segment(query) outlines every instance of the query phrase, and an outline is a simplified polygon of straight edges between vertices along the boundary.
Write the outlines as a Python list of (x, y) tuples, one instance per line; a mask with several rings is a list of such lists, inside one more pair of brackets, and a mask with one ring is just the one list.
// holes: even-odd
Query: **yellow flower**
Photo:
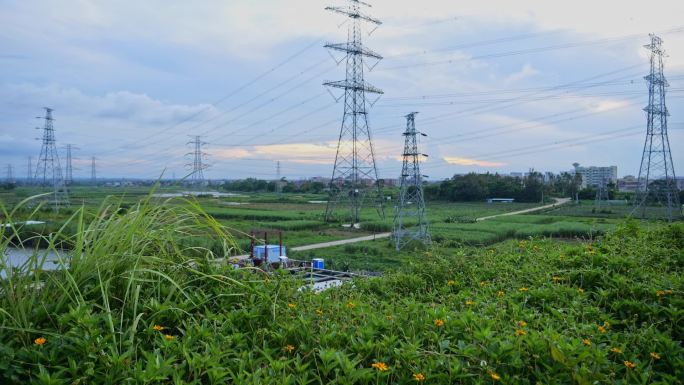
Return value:
[(435, 319), (434, 321), (434, 325), (438, 327), (442, 327), (444, 325), (444, 321), (441, 319)]
[(497, 294), (498, 297), (503, 297), (505, 294), (505, 292), (503, 291), (498, 291)]
[(618, 354), (622, 354), (623, 352), (620, 348), (614, 347), (610, 349), (610, 352)]
[(474, 301), (470, 300), (466, 300), (468, 301), (465, 301), (465, 305), (470, 306), (474, 305)]
[(391, 320), (390, 321), (394, 318), (393, 317), (392, 315), (388, 315), (386, 316), (387, 320)]
[(558, 282), (562, 280), (562, 278), (558, 276), (553, 276), (552, 279), (554, 282)]
[(530, 290), (526, 287), (523, 287), (518, 290), (521, 292), (527, 292)]
[(630, 369), (634, 369), (636, 366), (636, 364), (630, 361), (626, 360), (625, 359), (624, 364), (625, 366)]
[(46, 338), (42, 337), (41, 337), (34, 339), (34, 343), (37, 345), (42, 345), (46, 343), (47, 342)]
[(426, 377), (421, 373), (414, 373), (413, 376), (414, 380), (418, 382), (424, 381)]
[(493, 381), (500, 381), (501, 377), (497, 374), (494, 372), (489, 372), (490, 376)]
[(578, 288), (578, 292), (580, 295), (584, 294), (584, 289), (580, 288)]
[(286, 352), (291, 353), (295, 350), (295, 347), (293, 345), (289, 344), (285, 346), (284, 349)]
[(588, 339), (583, 339), (582, 342), (585, 346), (589, 346), (591, 345), (591, 341)]
[(597, 328), (599, 332), (603, 334), (606, 333), (606, 329), (602, 326), (599, 325)]
[(376, 362), (371, 365), (371, 366), (377, 370), (383, 372), (389, 370), (389, 368), (385, 363), (381, 362)]
[(448, 286), (454, 286), (456, 282), (453, 280), (448, 280), (447, 283)]
[(317, 309), (316, 312), (316, 314), (320, 316), (323, 315), (323, 311), (321, 309)]
[(515, 335), (518, 336), (526, 335), (528, 333), (525, 330), (519, 329), (517, 331), (516, 329)]
[(665, 291), (661, 290), (658, 290), (656, 293), (656, 294), (658, 297), (663, 296), (665, 295)]
[(156, 331), (160, 331), (164, 329), (166, 329), (162, 326), (158, 325), (154, 325), (152, 329)]
[(655, 360), (660, 360), (661, 358), (659, 354), (655, 352), (650, 352), (650, 356)]
[(518, 322), (518, 325), (521, 327), (526, 327), (527, 325), (526, 321), (522, 320)]
[(168, 341), (172, 341), (174, 338), (174, 336), (167, 334), (166, 333), (165, 338)]
[(482, 287), (486, 285), (486, 281), (480, 281), (479, 285)]
[(293, 309), (294, 309), (298, 306), (296, 304), (292, 303), (288, 303), (288, 308)]
[(356, 305), (352, 302), (348, 302), (346, 305), (347, 308), (352, 309), (356, 307)]

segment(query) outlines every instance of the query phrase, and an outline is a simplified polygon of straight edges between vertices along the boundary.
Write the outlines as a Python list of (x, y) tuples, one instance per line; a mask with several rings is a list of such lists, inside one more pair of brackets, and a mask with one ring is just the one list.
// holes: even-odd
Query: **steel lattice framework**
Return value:
[(205, 184), (205, 180), (203, 171), (209, 166), (203, 161), (207, 154), (202, 151), (203, 146), (207, 144), (206, 142), (202, 142), (200, 136), (194, 136), (192, 141), (189, 141), (188, 144), (193, 146), (194, 151), (185, 155), (193, 155), (193, 162), (185, 166), (192, 167), (192, 173), (190, 174), (190, 178), (191, 184), (200, 186)]
[(56, 147), (55, 130), (54, 130), (52, 113), (53, 109), (45, 107), (46, 113), (44, 117), (37, 117), (45, 120), (43, 131), (41, 150), (36, 167), (35, 182), (43, 187), (52, 186), (53, 192), (51, 199), (55, 211), (58, 211), (60, 207), (69, 206), (69, 201), (68, 192), (66, 188), (62, 174), (58, 152)]
[(91, 182), (92, 184), (96, 184), (97, 183), (96, 170), (96, 159), (93, 155), (93, 157), (91, 157)]
[(604, 209), (604, 207), (608, 202), (609, 198), (608, 187), (608, 181), (604, 178), (598, 186), (596, 191), (594, 208), (597, 211)]
[(335, 216), (337, 206), (344, 202), (350, 209), (348, 217), (339, 217), (338, 219), (351, 221), (352, 227), (360, 221), (360, 210), (368, 200), (373, 201), (380, 216), (384, 219), (384, 211), (381, 186), (379, 182), (368, 119), (366, 94), (382, 95), (383, 91), (367, 83), (364, 79), (364, 60), (369, 59), (374, 60), (376, 65), (382, 58), (380, 55), (365, 47), (361, 40), (361, 22), (368, 23), (377, 27), (383, 23), (361, 12), (360, 7), (370, 7), (370, 5), (357, 0), (348, 0), (347, 6), (329, 7), (325, 9), (350, 18), (347, 43), (328, 44), (324, 46), (332, 53), (343, 53), (344, 57), (338, 63), (346, 61), (346, 80), (325, 82), (324, 86), (344, 90), (344, 112), (339, 137), (334, 167), (329, 187), (329, 197), (325, 217), (326, 221), (331, 221)]
[(72, 150), (77, 149), (79, 148), (71, 144), (67, 144), (66, 147), (66, 166), (65, 185), (71, 185), (73, 182), (73, 176), (72, 155)]
[(400, 184), (400, 193), (394, 221), (393, 237), (397, 251), (410, 242), (416, 240), (426, 244), (431, 243), (431, 238), (429, 233), (424, 196), (423, 181), (423, 176), (420, 171), (420, 158), (428, 156), (419, 152), (417, 135), (427, 136), (415, 130), (415, 118), (416, 112), (406, 115), (407, 121), (406, 131), (402, 134), (405, 138), (405, 144), (402, 156), (403, 162)]
[(647, 131), (638, 180), (636, 198), (636, 204), (633, 214), (642, 218), (650, 217), (671, 220), (681, 217), (681, 210), (675, 176), (667, 130), (667, 122), (669, 114), (665, 101), (666, 89), (669, 85), (664, 75), (664, 64), (663, 60), (665, 53), (662, 47), (662, 38), (651, 34), (651, 43), (645, 46), (650, 52), (650, 74), (644, 78), (648, 81), (649, 95), (649, 103), (644, 109), (647, 113)]

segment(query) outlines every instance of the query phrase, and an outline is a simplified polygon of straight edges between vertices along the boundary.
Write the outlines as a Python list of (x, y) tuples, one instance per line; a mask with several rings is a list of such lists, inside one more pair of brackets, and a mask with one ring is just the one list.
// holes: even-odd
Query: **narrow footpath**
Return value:
[[(388, 238), (391, 236), (391, 232), (386, 232), (360, 237), (334, 241), (313, 244), (294, 247), (289, 249), (293, 251), (304, 251), (343, 245)], [(571, 198), (561, 198), (559, 199), (555, 199), (554, 203), (542, 206), (494, 215), (478, 218), (476, 218), (476, 222), (483, 221), (499, 217), (516, 215), (535, 212), (557, 207), (571, 201)], [(240, 255), (242, 256), (231, 257), (236, 259), (248, 258), (248, 255)]]

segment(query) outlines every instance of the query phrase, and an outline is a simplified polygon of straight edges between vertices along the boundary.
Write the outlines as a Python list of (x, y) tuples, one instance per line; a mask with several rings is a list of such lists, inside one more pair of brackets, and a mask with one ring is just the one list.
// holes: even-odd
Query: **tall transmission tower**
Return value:
[(344, 110), (333, 171), (329, 187), (329, 198), (326, 209), (325, 220), (329, 221), (333, 219), (337, 206), (342, 202), (349, 204), (349, 215), (346, 219), (351, 221), (352, 227), (360, 221), (360, 211), (367, 199), (373, 200), (379, 215), (384, 218), (384, 212), (381, 187), (378, 177), (370, 129), (368, 123), (366, 93), (382, 95), (383, 91), (371, 85), (364, 80), (364, 59), (372, 59), (376, 63), (372, 66), (368, 67), (370, 71), (382, 59), (380, 55), (365, 47), (361, 40), (361, 22), (368, 23), (376, 27), (383, 23), (361, 12), (361, 6), (370, 7), (370, 5), (358, 0), (347, 0), (347, 6), (330, 6), (325, 9), (349, 17), (348, 42), (324, 45), (329, 51), (345, 54), (339, 62), (346, 61), (346, 80), (325, 82), (323, 86), (344, 90)]
[(27, 166), (27, 176), (26, 181), (27, 179), (27, 184), (32, 184), (33, 175), (32, 158), (31, 156), (28, 157)]
[(96, 172), (96, 159), (93, 155), (93, 157), (91, 157), (91, 184), (95, 185), (97, 183)]
[(56, 212), (61, 207), (69, 205), (69, 199), (67, 190), (64, 182), (57, 149), (56, 146), (55, 131), (53, 125), (52, 108), (45, 107), (45, 116), (37, 119), (44, 119), (44, 123), (41, 150), (36, 168), (35, 182), (44, 187), (52, 186), (53, 192), (51, 201)]
[(607, 181), (604, 177), (597, 187), (595, 196), (595, 200), (594, 209), (597, 211), (604, 209), (609, 200), (608, 185)]
[(429, 233), (424, 196), (423, 181), (423, 176), (420, 171), (420, 158), (428, 156), (419, 152), (417, 135), (428, 136), (415, 130), (415, 119), (416, 111), (406, 115), (407, 123), (406, 131), (402, 134), (405, 138), (405, 144), (402, 156), (403, 162), (400, 184), (399, 200), (394, 221), (393, 237), (397, 251), (410, 242), (416, 240), (426, 244), (431, 243), (431, 238)]
[(194, 151), (185, 155), (193, 155), (193, 162), (185, 165), (192, 168), (192, 172), (190, 176), (191, 183), (194, 185), (203, 185), (205, 181), (203, 171), (209, 166), (203, 161), (207, 154), (202, 151), (203, 146), (207, 144), (206, 142), (202, 142), (200, 136), (192, 136), (193, 140), (189, 141), (188, 144), (193, 146)]
[(73, 177), (72, 154), (72, 150), (74, 149), (78, 149), (77, 147), (71, 144), (67, 144), (66, 147), (66, 168), (65, 179), (64, 181), (67, 186), (72, 184), (73, 182)]
[[(664, 75), (664, 64), (663, 60), (665, 53), (662, 47), (662, 38), (652, 34), (650, 44), (643, 46), (650, 50), (650, 74), (644, 78), (648, 81), (649, 95), (649, 103), (644, 109), (647, 113), (647, 130), (637, 186), (635, 206), (633, 213), (642, 218), (651, 217), (671, 220), (681, 217), (681, 210), (675, 176), (667, 130), (667, 121), (669, 114), (665, 101), (666, 89), (669, 85)], [(646, 211), (651, 211), (653, 215), (648, 215)]]
[(13, 168), (12, 164), (8, 164), (7, 167), (7, 169), (6, 180), (8, 184), (12, 184), (15, 183), (13, 172)]

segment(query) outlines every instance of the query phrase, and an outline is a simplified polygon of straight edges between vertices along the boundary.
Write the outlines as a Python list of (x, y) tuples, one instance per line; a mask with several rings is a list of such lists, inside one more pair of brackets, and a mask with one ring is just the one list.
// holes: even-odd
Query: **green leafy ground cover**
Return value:
[[(303, 283), (283, 274), (268, 275), (252, 269), (235, 270), (212, 263), (210, 250), (186, 246), (186, 240), (208, 232), (231, 248), (230, 233), (190, 200), (181, 204), (151, 204), (145, 201), (123, 212), (105, 204), (96, 216), (79, 211), (68, 221), (80, 231), (65, 239), (74, 246), (69, 267), (57, 272), (42, 271), (40, 258), (17, 270), (0, 265), (7, 278), (0, 283), (0, 383), (69, 384), (497, 384), (678, 384), (684, 376), (684, 280), (684, 226), (622, 224), (614, 231), (590, 244), (535, 240), (512, 240), (487, 248), (432, 249), (416, 254), (403, 266), (378, 278), (364, 279), (319, 294), (298, 290)], [(4, 246), (18, 235), (11, 229), (4, 233), (0, 246)], [(63, 235), (57, 231), (48, 242), (52, 249)]]

